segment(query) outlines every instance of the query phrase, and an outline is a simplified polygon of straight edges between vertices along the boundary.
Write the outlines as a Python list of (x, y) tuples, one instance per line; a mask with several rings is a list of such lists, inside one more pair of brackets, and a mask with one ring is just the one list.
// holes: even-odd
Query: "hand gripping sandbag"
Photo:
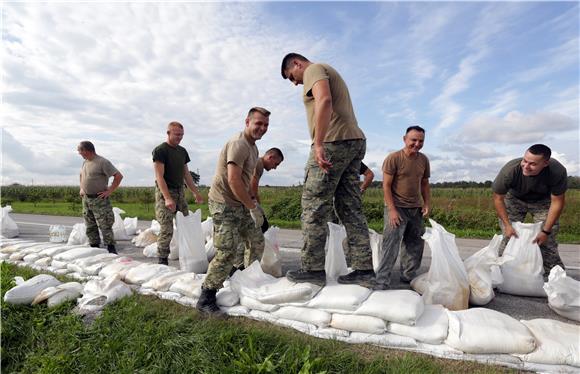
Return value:
[(328, 222), (329, 232), (328, 247), (325, 259), (325, 264), (326, 280), (331, 282), (336, 280), (340, 275), (344, 275), (348, 273), (347, 265), (342, 244), (343, 241), (346, 237), (346, 232), (343, 226)]
[(17, 278), (17, 286), (14, 287), (6, 292), (4, 296), (4, 301), (11, 304), (31, 304), (32, 302), (39, 293), (46, 288), (56, 286), (62, 283), (50, 275), (44, 274), (40, 274), (21, 283)]
[(113, 207), (114, 221), (112, 228), (115, 240), (128, 240), (130, 239), (126, 232), (125, 225), (123, 219), (121, 218), (121, 214), (125, 214), (125, 211), (117, 207)]
[(277, 235), (279, 231), (279, 227), (272, 226), (264, 233), (265, 245), (264, 251), (260, 263), (264, 272), (273, 276), (278, 277), (282, 276), (281, 262), (279, 249), (279, 245)]
[(560, 315), (571, 320), (580, 321), (580, 282), (566, 275), (565, 271), (558, 265), (551, 269), (548, 281), (543, 287), (548, 297), (548, 304), (550, 308)]
[(464, 261), (465, 266), (468, 275), (470, 287), (470, 303), (474, 305), (487, 305), (495, 296), (493, 289), (494, 284), (500, 284), (504, 281), (499, 270), (498, 259), (498, 252), (503, 236), (499, 235), (494, 235), (489, 245), (475, 253)]
[(208, 266), (208, 262), (204, 244), (204, 238), (201, 226), (201, 210), (198, 209), (195, 213), (184, 216), (181, 212), (177, 212), (176, 217), (176, 225), (178, 229), (179, 261), (181, 270), (199, 274), (206, 273)]
[[(426, 304), (440, 304), (451, 310), (460, 310), (468, 308), (469, 296), (469, 282), (466, 270), (458, 253), (454, 235), (446, 231), (441, 225), (437, 224), (434, 220), (430, 219), (431, 228), (427, 228), (426, 232), (422, 237), (427, 241), (432, 253), (432, 260), (430, 268), (424, 280), (424, 290), (421, 290)], [(414, 286), (416, 283), (412, 281), (411, 285)]]
[(17, 225), (14, 221), (9, 215), (12, 210), (11, 205), (6, 206), (1, 208), (2, 209), (1, 216), (1, 234), (6, 238), (11, 238), (15, 237), (19, 235), (19, 230)]
[(505, 249), (502, 259), (503, 263), (501, 267), (504, 281), (499, 287), (499, 291), (510, 294), (524, 296), (547, 297), (543, 287), (543, 262), (539, 246), (532, 242), (541, 230), (542, 223), (527, 224), (515, 221), (512, 225), (518, 234), (518, 237), (511, 237)]

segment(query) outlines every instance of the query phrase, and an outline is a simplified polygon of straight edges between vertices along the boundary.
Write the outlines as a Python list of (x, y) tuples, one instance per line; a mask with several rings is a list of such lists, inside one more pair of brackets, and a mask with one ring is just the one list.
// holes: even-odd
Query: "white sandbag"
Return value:
[(369, 229), (369, 236), (372, 255), (373, 270), (376, 272), (378, 271), (383, 255), (382, 246), (383, 236), (371, 229)]
[(571, 320), (580, 321), (580, 282), (566, 275), (565, 271), (558, 265), (551, 269), (547, 283), (545, 283), (543, 287), (548, 297), (548, 304), (550, 308), (560, 315)]
[(437, 224), (434, 220), (430, 219), (431, 228), (427, 228), (425, 233), (422, 238), (427, 241), (432, 253), (432, 259), (429, 271), (425, 277), (420, 280), (422, 284), (421, 290), (415, 287), (419, 281), (415, 281), (411, 282), (411, 286), (417, 291), (421, 291), (426, 304), (440, 304), (451, 310), (458, 310), (467, 309), (469, 300), (469, 282), (466, 270), (459, 255), (454, 235), (446, 231), (441, 225)]
[(387, 325), (387, 331), (398, 335), (407, 336), (419, 341), (434, 344), (440, 344), (447, 338), (448, 330), (448, 316), (445, 308), (440, 305), (431, 305), (426, 305), (422, 314), (416, 321), (414, 326), (410, 326), (406, 324), (402, 324), (394, 322), (389, 322)]
[(159, 235), (160, 229), (160, 225), (158, 221), (152, 219), (150, 228), (155, 235)]
[(128, 271), (124, 278), (127, 283), (136, 284), (140, 285), (155, 277), (159, 276), (159, 275), (172, 270), (169, 266), (161, 264), (151, 264), (145, 263), (133, 268)]
[(69, 300), (73, 300), (78, 298), (82, 293), (84, 286), (77, 282), (67, 282), (59, 285), (55, 287), (50, 287), (45, 289), (38, 294), (33, 301), (31, 305), (35, 305), (45, 301), (47, 301), (48, 307), (53, 307), (65, 302)]
[[(498, 253), (503, 237), (502, 235), (494, 235), (489, 245), (475, 253), (465, 260), (464, 263), (468, 276), (470, 288), (470, 296), (469, 300), (472, 305), (487, 305), (495, 296), (493, 289), (494, 285), (503, 284), (503, 278), (499, 270), (498, 259)], [(501, 279), (493, 279), (498, 273)]]
[(271, 313), (278, 318), (281, 318), (303, 322), (313, 324), (320, 327), (326, 327), (330, 324), (331, 318), (331, 314), (327, 312), (315, 309), (309, 308), (290, 306), (284, 306), (279, 309)]
[(163, 292), (168, 291), (172, 284), (176, 281), (182, 276), (188, 274), (194, 274), (192, 273), (188, 273), (184, 271), (171, 271), (169, 272), (160, 274), (159, 276), (155, 277), (144, 283), (142, 285), (143, 288), (150, 288), (159, 291)]
[(274, 304), (278, 304), (294, 302), (304, 302), (311, 299), (320, 289), (320, 286), (309, 283), (294, 283), (290, 281), (285, 277), (280, 278), (276, 278), (268, 274), (264, 273), (258, 261), (254, 261), (250, 266), (242, 271), (237, 271), (230, 279), (230, 284), (233, 290), (240, 296), (247, 296), (255, 299), (263, 303)]
[(385, 290), (383, 291), (373, 291), (370, 295), (360, 306), (354, 313), (358, 315), (366, 315), (380, 318), (386, 321), (390, 321), (408, 325), (414, 325), (417, 320), (422, 314), (424, 310), (424, 302), (421, 296), (414, 291), (406, 290)]
[(445, 343), (453, 348), (469, 353), (479, 354), (500, 353), (510, 354), (515, 353), (525, 354), (534, 350), (536, 346), (535, 339), (526, 326), (506, 314), (494, 310), (482, 308), (475, 308), (467, 310), (454, 312), (448, 311), (449, 324), (448, 335)]
[(516, 355), (524, 361), (544, 364), (580, 366), (580, 326), (549, 319), (536, 319), (528, 321), (522, 320), (521, 322), (531, 331), (537, 342), (537, 347), (532, 353), (521, 355)]
[(223, 306), (219, 308), (225, 313), (230, 316), (237, 317), (247, 317), (250, 311), (248, 308), (240, 305), (234, 305), (236, 306), (228, 307)]
[(180, 276), (169, 288), (169, 292), (177, 292), (185, 296), (198, 299), (201, 292), (201, 286), (204, 280), (204, 276), (200, 276), (190, 272), (183, 276)]
[(302, 333), (310, 335), (311, 334), (318, 329), (316, 325), (299, 321), (281, 318), (278, 318), (271, 323), (279, 326), (291, 328), (296, 330)]
[(114, 221), (112, 228), (115, 240), (128, 240), (130, 239), (126, 232), (124, 222), (120, 214), (125, 214), (125, 211), (117, 207), (113, 207)]
[(117, 274), (120, 280), (123, 280), (129, 270), (142, 264), (140, 261), (136, 261), (129, 257), (120, 257), (108, 263), (100, 270), (99, 275), (102, 278), (109, 278)]
[[(158, 292), (157, 295), (160, 298), (164, 300), (168, 300), (178, 302), (183, 305), (190, 306), (195, 306), (195, 301), (191, 298), (185, 297), (181, 294), (176, 292)], [(185, 300), (188, 299), (187, 301)]]
[(201, 224), (205, 242), (206, 243), (213, 238), (213, 221), (212, 217), (207, 217)]
[(118, 254), (108, 253), (101, 253), (93, 256), (78, 258), (74, 260), (68, 264), (67, 268), (70, 268), (70, 265), (75, 265), (79, 267), (73, 270), (77, 272), (79, 268), (81, 273), (85, 268), (97, 263), (112, 261), (120, 257)]
[[(264, 272), (271, 275), (275, 277), (282, 277), (281, 261), (278, 238), (277, 237), (279, 230), (279, 228), (275, 226), (271, 226), (264, 234), (265, 246), (262, 257), (260, 263)], [(213, 238), (212, 243), (213, 245)]]
[(499, 290), (504, 293), (524, 296), (547, 297), (543, 287), (543, 262), (540, 249), (537, 243), (531, 243), (542, 229), (542, 222), (528, 224), (515, 221), (512, 225), (518, 234), (518, 237), (512, 236), (507, 244), (502, 257), (503, 263), (501, 266), (504, 282), (499, 286)]
[(78, 247), (80, 248), (75, 248), (68, 251), (59, 253), (54, 256), (53, 259), (66, 262), (71, 262), (77, 259), (95, 256), (96, 255), (108, 253), (107, 249), (103, 249), (94, 247)]
[(361, 332), (371, 334), (383, 334), (386, 329), (385, 321), (379, 318), (368, 316), (333, 313), (330, 324), (331, 327), (338, 329), (346, 330), (354, 332)]
[(319, 328), (311, 333), (310, 335), (318, 338), (325, 339), (335, 340), (348, 338), (350, 334), (350, 331), (335, 328), (331, 327), (326, 327), (322, 328)]
[(205, 247), (205, 249), (208, 261), (209, 263), (215, 257), (216, 251), (215, 247), (213, 243), (213, 238), (211, 238), (206, 242)]
[(273, 323), (278, 319), (274, 316), (270, 313), (258, 310), (250, 310), (248, 317), (259, 321), (263, 321)]
[(41, 251), (45, 248), (45, 243), (36, 243), (35, 245), (24, 248), (23, 248), (19, 251), (13, 252), (10, 254), (9, 259), (13, 261), (22, 261), (24, 257), (30, 254), (37, 253)]
[(247, 296), (241, 296), (240, 299), (240, 304), (250, 309), (263, 311), (266, 312), (273, 312), (279, 309), (281, 305), (273, 304), (266, 304)]
[(41, 258), (39, 254), (37, 253), (31, 253), (33, 254), (29, 254), (25, 256), (24, 256), (22, 260), (27, 263), (33, 263), (40, 258)]
[(155, 242), (146, 246), (143, 250), (143, 255), (150, 258), (159, 257), (157, 242)]
[(19, 230), (17, 225), (14, 221), (9, 215), (13, 208), (9, 205), (5, 205), (7, 206), (1, 208), (1, 215), (0, 219), (1, 233), (3, 237), (8, 238), (13, 238), (19, 235)]
[(344, 340), (347, 342), (357, 344), (371, 344), (380, 346), (384, 347), (395, 348), (414, 348), (417, 346), (417, 342), (413, 339), (408, 337), (391, 334), (388, 333), (378, 334), (359, 332), (352, 332), (349, 337)]
[(56, 273), (58, 270), (67, 269), (68, 262), (64, 261), (57, 260), (53, 259), (50, 265), (53, 269), (49, 270)]
[(71, 232), (68, 239), (67, 244), (70, 245), (87, 245), (89, 244), (89, 240), (86, 234), (86, 227), (84, 223), (76, 223), (78, 224), (74, 224)]
[(114, 274), (102, 280), (94, 279), (87, 282), (84, 287), (83, 292), (83, 297), (78, 300), (78, 307), (80, 312), (92, 312), (100, 310), (106, 305), (111, 303), (121, 298), (132, 295), (131, 288), (121, 280), (118, 274)]
[[(56, 286), (62, 283), (51, 275), (43, 274), (42, 273), (23, 282), (17, 280), (17, 285), (6, 292), (4, 296), (4, 301), (11, 304), (30, 304), (39, 293), (46, 288)], [(19, 277), (20, 280), (23, 279)]]
[(177, 238), (179, 249), (179, 261), (181, 270), (202, 274), (206, 272), (208, 268), (207, 256), (205, 251), (204, 238), (201, 226), (201, 210), (198, 209), (195, 213), (185, 216), (180, 212), (176, 212), (176, 225), (178, 229)]
[(348, 270), (342, 242), (346, 237), (346, 231), (344, 226), (335, 224), (331, 222), (328, 222), (329, 233), (327, 250), (325, 260), (325, 269), (327, 282), (332, 282), (337, 280), (338, 276), (347, 274)]
[(326, 284), (313, 299), (306, 305), (311, 308), (321, 309), (348, 313), (353, 312), (368, 298), (371, 293), (369, 289), (358, 285), (338, 284)]
[(39, 256), (40, 255), (44, 257), (53, 257), (60, 253), (63, 253), (75, 248), (79, 248), (79, 246), (60, 245), (62, 246), (58, 246), (46, 248), (39, 252)]
[(132, 240), (132, 242), (135, 246), (140, 247), (145, 247), (157, 242), (158, 234), (155, 233), (153, 229), (149, 228), (145, 230), (144, 230), (135, 237)]
[(132, 236), (136, 235), (138, 222), (138, 217), (125, 217), (123, 220), (125, 231), (128, 236)]
[(50, 257), (44, 257), (40, 258), (34, 262), (34, 265), (42, 267), (46, 267), (50, 265), (52, 261), (52, 258)]
[(11, 254), (19, 251), (24, 248), (38, 244), (37, 242), (31, 241), (15, 241), (11, 242), (3, 242), (2, 245), (3, 245), (1, 249), (0, 248), (0, 253), (7, 253)]
[(63, 243), (67, 241), (66, 230), (65, 226), (61, 225), (52, 225), (50, 226), (49, 227), (49, 242), (56, 243)]
[[(218, 306), (231, 307), (238, 305), (240, 300), (238, 295), (228, 286), (222, 288), (217, 292), (216, 297), (216, 303)], [(201, 293), (201, 287), (200, 290)]]

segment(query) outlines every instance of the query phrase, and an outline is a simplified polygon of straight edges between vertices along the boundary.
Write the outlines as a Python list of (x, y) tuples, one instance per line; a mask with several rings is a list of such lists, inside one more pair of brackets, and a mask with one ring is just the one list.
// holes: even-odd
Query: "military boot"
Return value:
[(108, 246), (107, 244), (107, 249), (109, 253), (116, 254), (118, 254), (116, 250), (115, 245), (111, 244), (109, 244)]
[(167, 265), (168, 265), (168, 258), (166, 257), (159, 257), (158, 260), (158, 264)]
[(96, 247), (96, 248), (100, 247), (100, 244), (98, 243), (93, 243), (95, 244), (90, 244), (90, 247)]
[(204, 313), (215, 315), (223, 315), (223, 313), (217, 305), (216, 300), (216, 296), (217, 290), (207, 289), (202, 287), (202, 291), (200, 297), (197, 302), (196, 309)]
[(369, 283), (373, 281), (375, 277), (375, 272), (371, 269), (369, 270), (355, 270), (349, 274), (343, 275), (338, 277), (337, 282), (341, 284), (358, 284), (366, 287)]
[(286, 277), (291, 281), (297, 283), (302, 283), (306, 282), (316, 284), (324, 287), (326, 280), (326, 275), (325, 270), (316, 271), (296, 270), (292, 270), (287, 272)]

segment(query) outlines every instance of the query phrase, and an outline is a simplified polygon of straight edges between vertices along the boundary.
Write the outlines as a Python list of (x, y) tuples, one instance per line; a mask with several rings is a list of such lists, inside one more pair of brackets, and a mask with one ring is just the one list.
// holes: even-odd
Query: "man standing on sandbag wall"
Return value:
[(383, 242), (382, 246), (383, 256), (377, 272), (375, 290), (384, 290), (390, 288), (391, 274), (400, 251), (400, 280), (405, 283), (409, 283), (416, 275), (416, 271), (420, 268), (424, 249), (424, 241), (422, 237), (424, 230), (423, 218), (428, 216), (430, 209), (430, 188), (429, 184), (430, 166), (428, 158), (419, 151), (424, 145), (425, 130), (419, 126), (412, 126), (407, 129), (404, 138), (404, 148), (387, 156), (383, 164), (384, 222)]
[[(109, 197), (117, 188), (120, 184), (123, 176), (113, 165), (110, 161), (96, 154), (95, 148), (92, 142), (88, 141), (81, 141), (77, 148), (78, 152), (84, 159), (80, 174), (80, 194), (82, 198), (83, 212), (83, 216), (86, 227), (86, 233), (91, 247), (100, 247), (100, 241), (99, 229), (101, 230), (104, 242), (107, 246), (107, 250), (111, 253), (117, 254), (112, 227), (114, 223), (114, 215)], [(108, 182), (111, 175), (113, 179), (110, 187), (108, 187)]]
[(208, 198), (209, 209), (212, 216), (214, 228), (214, 245), (216, 253), (210, 264), (204, 281), (202, 285), (202, 291), (196, 307), (200, 311), (213, 314), (221, 312), (216, 302), (216, 294), (230, 273), (236, 259), (240, 258), (245, 248), (239, 243), (248, 243), (251, 249), (249, 261), (260, 260), (264, 249), (264, 238), (261, 228), (264, 218), (262, 209), (257, 202), (253, 200), (250, 191), (250, 181), (254, 173), (259, 154), (255, 142), (260, 139), (268, 131), (270, 111), (260, 107), (253, 107), (249, 111), (245, 121), (244, 131), (229, 139), (221, 151)]
[(294, 282), (310, 282), (320, 284), (325, 284), (325, 247), (328, 230), (327, 222), (331, 216), (333, 205), (333, 197), (337, 215), (346, 228), (349, 246), (352, 250), (352, 262), (353, 272), (338, 277), (338, 282), (345, 284), (365, 284), (373, 280), (375, 275), (373, 269), (367, 222), (362, 210), (362, 202), (359, 180), (360, 165), (366, 151), (366, 139), (357, 122), (347, 86), (337, 71), (328, 64), (313, 63), (300, 54), (290, 53), (285, 56), (281, 65), (281, 76), (296, 85), (303, 84), (303, 99), (306, 111), (309, 131), (312, 142), (302, 194), (302, 214), (301, 218), (304, 241), (301, 258), (302, 265), (300, 270), (287, 272), (287, 278)]
[(155, 192), (155, 210), (156, 218), (160, 225), (160, 230), (157, 242), (159, 256), (158, 263), (168, 265), (168, 258), (170, 251), (170, 244), (173, 234), (173, 220), (177, 211), (181, 211), (185, 217), (190, 213), (185, 197), (184, 184), (191, 190), (195, 197), (195, 201), (199, 204), (203, 202), (203, 198), (195, 185), (187, 164), (190, 160), (188, 153), (185, 148), (179, 145), (184, 135), (183, 125), (178, 122), (170, 122), (167, 127), (167, 140), (156, 147), (152, 152), (156, 185)]
[(539, 245), (543, 261), (545, 276), (549, 275), (550, 270), (557, 265), (565, 268), (558, 251), (558, 245), (556, 238), (559, 228), (558, 221), (565, 204), (565, 193), (567, 189), (567, 171), (563, 165), (551, 157), (551, 149), (544, 144), (536, 144), (528, 148), (523, 157), (512, 160), (503, 166), (492, 185), (494, 205), (499, 218), (499, 223), (504, 235), (499, 254), (502, 255), (507, 243), (512, 236), (517, 237), (517, 233), (510, 222), (523, 222), (528, 212), (532, 215), (534, 222), (544, 222), (542, 229), (533, 242)]

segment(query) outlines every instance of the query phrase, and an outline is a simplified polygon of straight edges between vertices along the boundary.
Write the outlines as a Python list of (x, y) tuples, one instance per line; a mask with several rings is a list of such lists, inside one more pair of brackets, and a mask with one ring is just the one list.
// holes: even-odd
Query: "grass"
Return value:
[[(40, 373), (302, 373), (492, 373), (508, 369), (471, 362), (446, 360), (419, 354), (379, 348), (367, 345), (352, 345), (335, 341), (316, 339), (291, 330), (242, 318), (219, 319), (202, 317), (193, 309), (160, 299), (138, 295), (133, 295), (105, 308), (103, 314), (90, 324), (86, 325), (80, 317), (72, 313), (73, 300), (50, 310), (44, 305), (30, 306), (1, 304), (1, 347), (1, 367), (3, 372)], [(14, 285), (12, 278), (18, 274), (26, 279), (36, 275), (35, 271), (3, 263), (0, 274), (2, 295)]]

